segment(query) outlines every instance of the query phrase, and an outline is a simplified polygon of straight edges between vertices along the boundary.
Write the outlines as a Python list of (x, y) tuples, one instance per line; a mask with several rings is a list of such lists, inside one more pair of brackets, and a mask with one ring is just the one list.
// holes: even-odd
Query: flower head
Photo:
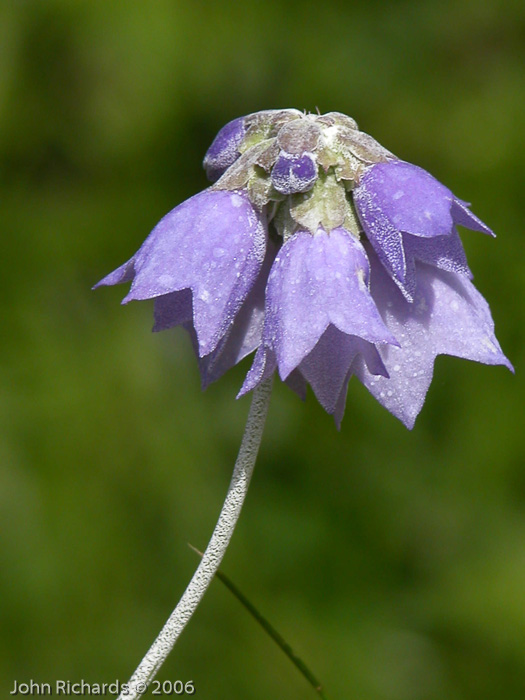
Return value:
[(493, 235), (491, 230), (470, 211), (469, 206), (423, 169), (400, 160), (357, 127), (354, 120), (342, 114), (308, 115), (292, 109), (263, 111), (234, 120), (221, 129), (204, 158), (204, 166), (212, 186), (176, 207), (160, 221), (135, 255), (96, 286), (132, 281), (125, 301), (154, 298), (155, 331), (183, 325), (193, 338), (204, 387), (255, 350), (254, 360), (239, 394), (249, 392), (275, 371), (301, 396), (309, 383), (323, 407), (341, 423), (349, 379), (355, 374), (380, 403), (411, 428), (422, 406), (431, 381), (435, 356), (441, 353), (512, 368), (497, 342), (489, 307), (474, 286), (456, 225)]

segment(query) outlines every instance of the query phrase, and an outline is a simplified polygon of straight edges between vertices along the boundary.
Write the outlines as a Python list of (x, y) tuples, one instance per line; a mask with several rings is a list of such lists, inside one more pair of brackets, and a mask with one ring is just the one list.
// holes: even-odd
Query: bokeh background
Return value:
[[(249, 360), (203, 394), (188, 337), (178, 330), (151, 335), (152, 303), (118, 306), (125, 288), (89, 291), (97, 280), (130, 256), (163, 214), (206, 185), (200, 161), (218, 129), (231, 118), (261, 109), (283, 107), (344, 111), (394, 153), (429, 170), (462, 198), (499, 234), (496, 241), (467, 230), (462, 235), (477, 286), (491, 303), (498, 336), (518, 373), (441, 356), (426, 403), (412, 433), (379, 406), (355, 379), (351, 384), (341, 433), (310, 394), (303, 405), (284, 385), (276, 384), (264, 441), (248, 500), (223, 568), (280, 631), (323, 681), (329, 698), (369, 700), (485, 700), (525, 698), (525, 515), (523, 174), (525, 170), (525, 4), (517, 0), (421, 0), (417, 2), (234, 2), (9, 0), (0, 4), (0, 162), (2, 352), (0, 368), (0, 687), (5, 695), (17, 681), (126, 681), (180, 596), (198, 561), (186, 542), (204, 548), (218, 515), (242, 433), (250, 399), (234, 400)], [(199, 698), (311, 698), (316, 694), (225, 588), (216, 581), (158, 678), (194, 681)]]

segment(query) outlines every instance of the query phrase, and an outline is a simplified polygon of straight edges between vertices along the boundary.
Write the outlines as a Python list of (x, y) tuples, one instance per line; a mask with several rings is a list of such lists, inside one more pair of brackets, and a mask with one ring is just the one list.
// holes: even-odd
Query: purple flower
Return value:
[(127, 262), (102, 280), (97, 285), (111, 285), (132, 280), (131, 289), (122, 302), (155, 298), (155, 330), (162, 330), (193, 319), (201, 358), (209, 355), (231, 330), (236, 316), (259, 274), (265, 255), (267, 231), (264, 219), (254, 208), (243, 192), (233, 192), (206, 190), (184, 202), (164, 217), (154, 229), (136, 254)]
[(459, 224), (471, 229), (494, 235), (488, 227), (469, 211), (468, 205), (454, 196), (452, 192), (421, 168), (402, 161), (391, 161), (368, 168), (354, 192), (354, 201), (363, 229), (379, 258), (407, 299), (411, 302), (416, 288), (415, 260), (426, 262), (439, 268), (471, 277), (459, 236), (454, 226)]
[(300, 155), (287, 154), (286, 152), (281, 152), (272, 169), (271, 176), (272, 184), (276, 191), (286, 195), (307, 191), (313, 186), (317, 178), (317, 164), (314, 155), (306, 152)]
[(125, 301), (154, 298), (155, 331), (181, 325), (189, 331), (199, 360), (203, 388), (255, 350), (254, 360), (239, 394), (252, 390), (274, 372), (302, 396), (309, 383), (321, 404), (340, 424), (344, 411), (348, 382), (354, 374), (379, 402), (411, 429), (423, 403), (431, 381), (435, 356), (441, 353), (512, 368), (496, 340), (489, 306), (473, 285), (456, 225), (494, 235), (451, 191), (419, 167), (399, 160), (343, 114), (306, 115), (294, 110), (272, 110), (233, 120), (218, 133), (203, 162), (213, 186), (179, 205), (158, 224), (135, 255), (96, 286), (133, 282)]
[(214, 182), (224, 173), (226, 169), (232, 165), (239, 156), (238, 147), (244, 138), (246, 131), (244, 124), (244, 118), (238, 118), (231, 121), (222, 128), (218, 133), (209, 149), (203, 162), (203, 166), (210, 181)]

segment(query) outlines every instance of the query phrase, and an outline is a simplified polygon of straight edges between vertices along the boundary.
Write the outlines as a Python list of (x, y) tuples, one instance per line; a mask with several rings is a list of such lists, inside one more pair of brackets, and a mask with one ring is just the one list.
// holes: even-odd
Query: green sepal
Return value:
[(297, 224), (299, 228), (308, 230), (314, 234), (321, 225), (327, 232), (344, 224), (348, 206), (344, 184), (338, 182), (333, 170), (326, 173), (320, 170), (318, 178), (313, 188), (308, 192), (291, 196), (290, 214)]
[(224, 173), (212, 187), (215, 190), (235, 190), (244, 188), (247, 184), (249, 180), (256, 176), (255, 170), (255, 166), (259, 165), (259, 159), (264, 162), (264, 157), (268, 150), (273, 152), (273, 146), (275, 142), (276, 138), (272, 138), (261, 141), (253, 146), (239, 157)]

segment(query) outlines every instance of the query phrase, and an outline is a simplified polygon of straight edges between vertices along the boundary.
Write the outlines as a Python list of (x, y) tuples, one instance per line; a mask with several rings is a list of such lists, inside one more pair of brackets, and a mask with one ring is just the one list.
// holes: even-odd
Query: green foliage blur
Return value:
[[(310, 393), (304, 404), (282, 384), (276, 383), (265, 438), (247, 504), (222, 568), (318, 674), (332, 700), (502, 700), (525, 698), (525, 515), (523, 174), (525, 170), (525, 4), (516, 0), (422, 0), (418, 2), (223, 2), (63, 0), (7, 0), (0, 5), (0, 165), (2, 349), (0, 371), (0, 688), (6, 698), (15, 681), (126, 681), (173, 608), (198, 562), (186, 542), (205, 547), (223, 501), (250, 401), (234, 399), (250, 360), (203, 393), (188, 337), (178, 330), (152, 335), (152, 303), (119, 306), (125, 287), (90, 291), (92, 284), (132, 255), (161, 216), (206, 185), (200, 161), (218, 129), (231, 118), (262, 109), (284, 107), (347, 113), (396, 155), (426, 168), (464, 200), (498, 233), (497, 241), (466, 230), (462, 235), (477, 286), (491, 303), (498, 337), (518, 374), (449, 357), (439, 357), (427, 401), (412, 433), (377, 404), (355, 379), (350, 384), (346, 414), (340, 434)], [(223, 586), (216, 580), (158, 678), (195, 682), (198, 698), (313, 698), (316, 694)]]

